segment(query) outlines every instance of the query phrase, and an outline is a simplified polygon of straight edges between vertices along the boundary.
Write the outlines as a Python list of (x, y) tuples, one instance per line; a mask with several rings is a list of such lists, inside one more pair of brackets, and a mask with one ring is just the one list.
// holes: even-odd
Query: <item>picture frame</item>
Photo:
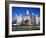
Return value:
[[(24, 2), (24, 1), (22, 2), (22, 1), (5, 1), (5, 5), (6, 7), (5, 7), (5, 37), (39, 36), (39, 35), (45, 35), (45, 3), (42, 3), (42, 2)], [(14, 19), (12, 18), (14, 16), (12, 15), (13, 13), (12, 13), (12, 10), (10, 9), (15, 8), (13, 11), (15, 10), (18, 9), (17, 7), (19, 7), (20, 10), (20, 7), (21, 7), (21, 12), (23, 7), (24, 9), (31, 9), (31, 6), (35, 10), (34, 8), (36, 7), (37, 9), (36, 9), (37, 10), (38, 8), (40, 8), (40, 11), (36, 11), (41, 13), (38, 13), (40, 17), (40, 26), (39, 26), (39, 29), (37, 29), (37, 30), (35, 29), (36, 31), (25, 30), (23, 31), (23, 30), (22, 31), (19, 29), (19, 31), (17, 30), (12, 29), (13, 28), (13, 25), (12, 25), (13, 24), (12, 21), (13, 21), (12, 19)], [(26, 26), (23, 26), (26, 27)], [(27, 28), (29, 28), (27, 27)], [(25, 8), (24, 7), (25, 7)], [(30, 7), (30, 8), (29, 8)], [(23, 10), (24, 11), (24, 10)], [(28, 12), (28, 11), (27, 11)], [(12, 13), (12, 14), (11, 14)], [(37, 14), (37, 13), (36, 13)], [(40, 15), (41, 15), (41, 16)], [(12, 21), (11, 21), (12, 20)], [(19, 21), (20, 22), (20, 21)], [(36, 22), (37, 23), (37, 22)], [(17, 27), (17, 26), (16, 26)], [(30, 27), (31, 28), (31, 27)], [(17, 29), (17, 28), (16, 28)], [(21, 29), (22, 29), (22, 28)]]

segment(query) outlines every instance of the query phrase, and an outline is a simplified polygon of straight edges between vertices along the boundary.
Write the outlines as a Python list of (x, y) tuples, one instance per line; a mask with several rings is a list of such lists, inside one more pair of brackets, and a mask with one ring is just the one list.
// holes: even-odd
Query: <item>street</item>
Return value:
[(12, 25), (12, 31), (23, 31), (34, 30), (40, 30), (40, 26), (38, 25)]

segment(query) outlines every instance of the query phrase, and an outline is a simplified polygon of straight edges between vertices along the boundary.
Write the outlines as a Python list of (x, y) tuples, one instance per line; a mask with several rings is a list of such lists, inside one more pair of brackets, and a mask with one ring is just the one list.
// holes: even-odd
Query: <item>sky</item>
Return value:
[(36, 16), (36, 13), (39, 17), (40, 15), (40, 8), (30, 7), (12, 7), (12, 18), (13, 18), (17, 15), (15, 14), (19, 15), (22, 14), (20, 15), (25, 16), (27, 9), (29, 12), (30, 17), (31, 16), (33, 12)]

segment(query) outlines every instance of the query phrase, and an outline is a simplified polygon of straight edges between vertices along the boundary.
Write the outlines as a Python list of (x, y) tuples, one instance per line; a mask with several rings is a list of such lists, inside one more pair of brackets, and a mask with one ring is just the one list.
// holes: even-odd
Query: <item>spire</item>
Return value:
[(29, 15), (29, 11), (27, 9), (26, 13), (27, 11), (26, 15)]
[(22, 14), (18, 15), (21, 16), (22, 16)]
[(34, 13), (32, 13), (32, 16), (34, 16)]
[(38, 17), (37, 13), (35, 16)]
[(17, 17), (17, 13), (15, 16)]
[(16, 14), (15, 16), (17, 20), (18, 15)]

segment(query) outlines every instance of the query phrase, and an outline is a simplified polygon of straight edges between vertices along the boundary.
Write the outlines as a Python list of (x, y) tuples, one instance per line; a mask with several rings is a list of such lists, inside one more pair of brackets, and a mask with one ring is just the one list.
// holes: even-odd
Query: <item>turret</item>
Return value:
[(32, 13), (31, 20), (32, 24), (36, 24), (36, 20), (35, 15), (36, 14)]
[(26, 14), (27, 17), (29, 15), (29, 11), (27, 9)]

